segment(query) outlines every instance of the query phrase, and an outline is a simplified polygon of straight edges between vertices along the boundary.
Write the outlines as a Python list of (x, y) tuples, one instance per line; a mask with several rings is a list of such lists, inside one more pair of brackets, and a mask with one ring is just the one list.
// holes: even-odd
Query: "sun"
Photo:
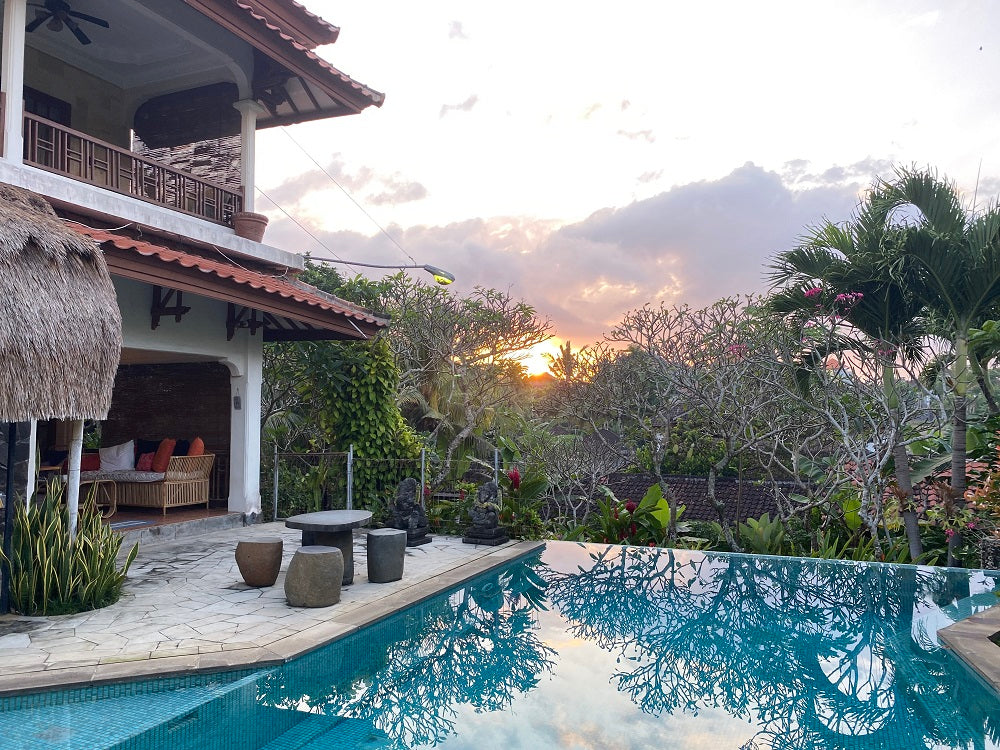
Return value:
[(520, 361), (524, 367), (527, 375), (531, 376), (544, 374), (549, 371), (549, 361), (545, 355), (558, 355), (559, 351), (559, 347), (562, 342), (559, 338), (552, 338), (544, 342), (537, 344), (526, 351), (525, 355)]

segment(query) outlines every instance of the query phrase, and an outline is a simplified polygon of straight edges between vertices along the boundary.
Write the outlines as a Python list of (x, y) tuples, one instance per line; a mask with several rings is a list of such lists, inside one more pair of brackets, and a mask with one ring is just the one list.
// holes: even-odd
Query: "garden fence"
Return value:
[[(434, 483), (433, 494), (423, 498), (426, 507), (457, 501), (473, 491), (471, 486), (491, 479), (498, 481), (501, 473), (508, 472), (515, 464), (522, 476), (532, 473), (545, 473), (545, 467), (520, 461), (513, 464), (505, 464), (497, 451), (475, 461), (475, 479), (470, 482), (468, 473), (461, 477), (449, 476), (442, 482), (435, 482), (437, 468), (431, 465), (429, 453), (424, 452), (414, 460), (387, 460), (366, 458), (351, 450), (344, 452), (285, 453), (276, 450), (262, 457), (262, 487), (270, 491), (264, 499), (264, 516), (275, 520), (299, 513), (330, 509), (365, 509), (388, 515), (399, 482), (408, 477), (414, 478), (422, 488)], [(574, 509), (560, 502), (551, 490), (542, 501), (544, 515), (548, 517), (575, 516)]]

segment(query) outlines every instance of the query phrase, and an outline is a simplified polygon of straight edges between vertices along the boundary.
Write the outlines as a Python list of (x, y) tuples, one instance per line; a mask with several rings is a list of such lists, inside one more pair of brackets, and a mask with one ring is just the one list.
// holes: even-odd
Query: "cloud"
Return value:
[(648, 130), (634, 131), (618, 130), (617, 134), (631, 140), (644, 140), (647, 142), (651, 143), (655, 142), (656, 137), (652, 130)]
[[(728, 295), (766, 291), (765, 262), (777, 252), (792, 247), (807, 228), (827, 218), (838, 221), (849, 218), (868, 179), (797, 188), (785, 176), (749, 163), (719, 179), (685, 184), (625, 206), (602, 208), (581, 221), (565, 224), (527, 217), (474, 218), (442, 226), (392, 227), (389, 232), (421, 263), (430, 263), (455, 273), (458, 294), (479, 285), (507, 290), (535, 306), (541, 316), (552, 319), (556, 335), (582, 345), (597, 340), (628, 311), (649, 303), (688, 303), (700, 307)], [(397, 247), (383, 236), (341, 232), (316, 234), (341, 257), (380, 263), (409, 263)], [(295, 237), (301, 247), (304, 239), (288, 221), (279, 218), (268, 228), (268, 242)], [(858, 171), (846, 167), (844, 175)]]
[(283, 206), (293, 205), (311, 192), (326, 189), (332, 186), (334, 180), (350, 192), (360, 192), (370, 184), (375, 174), (369, 167), (362, 167), (352, 173), (345, 171), (345, 164), (338, 153), (324, 169), (314, 169), (288, 179), (269, 191), (266, 195), (274, 202)]
[(812, 171), (810, 161), (802, 159), (796, 159), (785, 163), (781, 171), (782, 178), (798, 187), (852, 184), (860, 182), (868, 187), (876, 177), (892, 175), (894, 164), (892, 160), (868, 157), (848, 165), (833, 165), (820, 172)]
[(310, 194), (336, 188), (337, 183), (363, 203), (378, 205), (394, 205), (421, 200), (427, 197), (429, 191), (423, 184), (405, 178), (397, 173), (382, 176), (364, 165), (352, 172), (348, 172), (338, 154), (324, 169), (314, 169), (288, 179), (266, 193), (266, 199), (288, 211)]
[(659, 179), (663, 174), (663, 170), (649, 171), (645, 172), (638, 177), (637, 180), (642, 183), (646, 183), (655, 181)]
[(439, 116), (439, 118), (443, 118), (447, 114), (452, 111), (471, 111), (478, 102), (478, 95), (472, 94), (464, 101), (458, 104), (448, 104), (442, 105)]
[(462, 22), (454, 20), (450, 22), (448, 35), (450, 39), (470, 39), (464, 30)]
[(389, 204), (394, 205), (421, 200), (427, 197), (428, 192), (425, 186), (419, 182), (407, 181), (398, 181), (387, 179), (382, 182), (385, 189), (381, 192), (372, 195), (367, 199), (371, 203), (377, 205), (384, 205)]

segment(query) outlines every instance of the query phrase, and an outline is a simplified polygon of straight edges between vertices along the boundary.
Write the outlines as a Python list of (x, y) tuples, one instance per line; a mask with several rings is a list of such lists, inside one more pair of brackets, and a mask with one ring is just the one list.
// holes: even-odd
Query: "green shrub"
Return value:
[(62, 491), (51, 488), (40, 504), (17, 505), (12, 532), (11, 566), (11, 607), (23, 615), (49, 615), (73, 613), (108, 606), (119, 599), (126, 574), (138, 551), (137, 544), (130, 550), (122, 567), (117, 568), (117, 559), (122, 543), (121, 536), (101, 522), (101, 514), (92, 503), (85, 503), (79, 516), (76, 540), (71, 544), (67, 512), (61, 502)]

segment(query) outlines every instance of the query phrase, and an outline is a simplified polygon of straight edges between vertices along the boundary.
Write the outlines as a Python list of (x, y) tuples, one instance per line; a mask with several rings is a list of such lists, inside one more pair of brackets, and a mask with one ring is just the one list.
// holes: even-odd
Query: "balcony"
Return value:
[(222, 225), (228, 225), (233, 214), (243, 209), (242, 191), (232, 189), (110, 144), (33, 114), (24, 113), (24, 162), (38, 168)]

